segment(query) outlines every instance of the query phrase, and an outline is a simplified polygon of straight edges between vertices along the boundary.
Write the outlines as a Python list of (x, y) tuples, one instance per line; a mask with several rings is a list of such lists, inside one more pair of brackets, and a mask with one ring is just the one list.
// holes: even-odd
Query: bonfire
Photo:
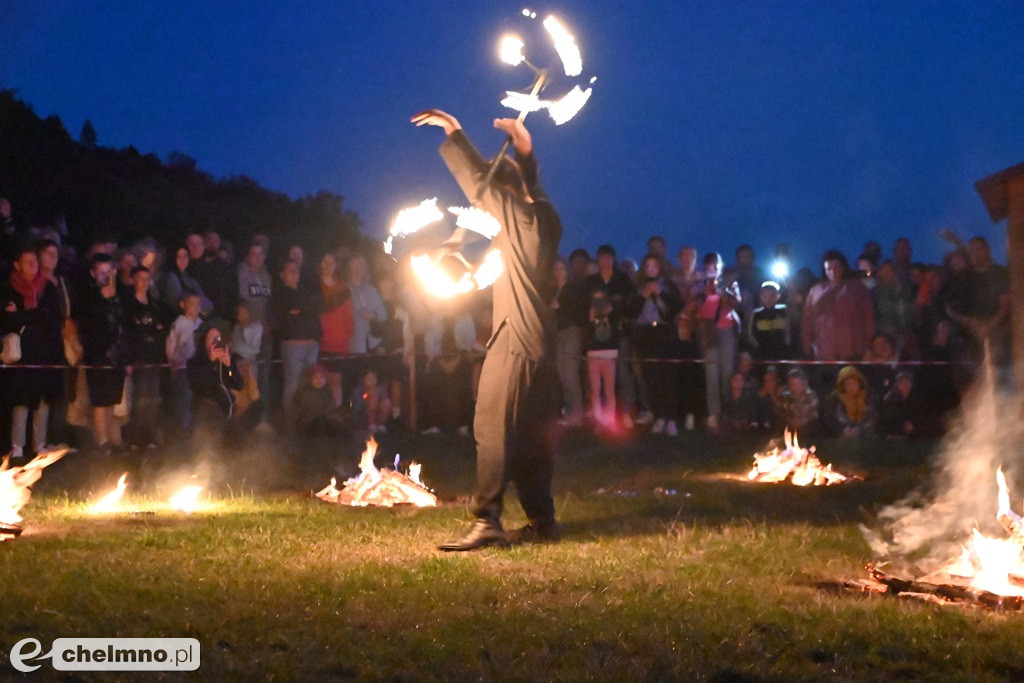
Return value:
[(22, 507), (28, 503), (31, 497), (31, 488), (40, 478), (44, 468), (62, 458), (69, 450), (65, 448), (39, 454), (25, 465), (11, 466), (8, 458), (4, 458), (0, 464), (0, 542), (20, 536), (22, 518), (19, 513)]
[(942, 604), (966, 604), (999, 609), (1024, 610), (1024, 519), (1011, 508), (1007, 483), (1001, 468), (995, 472), (999, 490), (996, 518), (1009, 537), (991, 537), (974, 528), (958, 557), (951, 559), (938, 569), (917, 579), (905, 579), (886, 572), (880, 566), (868, 565), (871, 581), (855, 580), (847, 583), (851, 589), (881, 592), (921, 599)]
[(792, 484), (798, 486), (826, 486), (847, 481), (856, 477), (845, 475), (833, 470), (831, 464), (823, 465), (817, 456), (814, 447), (807, 449), (801, 447), (796, 433), (792, 433), (787, 429), (784, 434), (784, 450), (776, 446), (766, 453), (758, 453), (754, 455), (754, 465), (748, 475), (748, 480), (769, 483), (783, 482), (789, 479)]
[(399, 457), (395, 457), (395, 470), (379, 469), (373, 464), (378, 445), (372, 437), (367, 443), (359, 464), (360, 474), (346, 481), (340, 489), (336, 488), (337, 482), (336, 478), (332, 478), (330, 484), (314, 495), (327, 502), (360, 507), (369, 506), (390, 507), (401, 504), (410, 504), (419, 507), (432, 507), (437, 505), (437, 498), (423, 483), (420, 478), (421, 466), (415, 462), (410, 465), (408, 474), (404, 474), (398, 470)]

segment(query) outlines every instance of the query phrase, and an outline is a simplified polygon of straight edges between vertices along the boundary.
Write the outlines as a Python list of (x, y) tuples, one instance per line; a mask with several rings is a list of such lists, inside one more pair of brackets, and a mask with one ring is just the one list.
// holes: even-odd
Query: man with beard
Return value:
[[(559, 402), (558, 379), (554, 363), (555, 318), (548, 304), (554, 292), (553, 269), (562, 229), (557, 213), (538, 183), (538, 168), (532, 152), (532, 138), (520, 120), (496, 119), (493, 126), (511, 136), (517, 159), (500, 158), (492, 183), (480, 189), (489, 165), (472, 145), (453, 116), (438, 110), (429, 110), (412, 117), (413, 124), (442, 127), (447, 136), (439, 152), (467, 197), (500, 221), (502, 228), (491, 244), (502, 253), (504, 270), (493, 286), (493, 331), (480, 379), (474, 426), (477, 449), (477, 487), (474, 520), (462, 534), (439, 547), (446, 551), (467, 551), (490, 545), (507, 545), (510, 540), (557, 541), (559, 536), (551, 490), (553, 455), (547, 427), (557, 414)], [(530, 523), (508, 538), (500, 522), (505, 487), (511, 480)]]

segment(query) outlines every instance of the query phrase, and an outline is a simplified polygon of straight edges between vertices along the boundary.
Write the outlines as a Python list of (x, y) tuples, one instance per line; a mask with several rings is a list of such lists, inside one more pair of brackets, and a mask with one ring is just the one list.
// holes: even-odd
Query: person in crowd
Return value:
[(960, 398), (967, 390), (973, 380), (974, 374), (972, 350), (954, 323), (948, 320), (942, 320), (937, 325), (928, 343), (922, 351), (922, 360), (950, 364), (947, 366), (927, 366), (922, 369), (916, 381), (921, 395), (928, 398), (928, 403), (936, 414), (944, 415), (959, 405)]
[(736, 281), (726, 287), (721, 278), (722, 270), (722, 260), (719, 254), (710, 251), (704, 258), (702, 263), (705, 276), (703, 296), (698, 311), (698, 332), (704, 363), (707, 406), (707, 428), (713, 432), (718, 430), (721, 413), (721, 397), (728, 389), (729, 379), (734, 371), (740, 327), (740, 322), (737, 310), (740, 302), (740, 290)]
[(678, 397), (679, 414), (683, 422), (683, 428), (688, 431), (694, 430), (698, 417), (704, 413), (706, 402), (706, 393), (704, 387), (704, 372), (697, 361), (702, 357), (698, 337), (698, 315), (699, 303), (697, 298), (692, 297), (685, 300), (681, 309), (675, 320), (675, 328), (677, 344), (677, 354), (680, 364), (675, 390)]
[(590, 322), (590, 331), (587, 349), (587, 365), (591, 402), (591, 418), (597, 427), (614, 428), (616, 417), (616, 365), (620, 350), (619, 338), (620, 334), (619, 313), (604, 290), (599, 289), (592, 292), (588, 315)]
[(581, 380), (581, 368), (585, 339), (589, 325), (589, 294), (585, 284), (580, 280), (571, 280), (567, 264), (559, 259), (554, 266), (554, 277), (556, 289), (550, 306), (554, 309), (558, 333), (556, 356), (556, 363), (562, 388), (564, 423), (570, 426), (579, 426), (583, 424), (584, 416), (583, 390)]
[(299, 435), (309, 438), (334, 438), (348, 434), (351, 426), (344, 408), (336, 403), (331, 389), (328, 385), (328, 369), (322, 363), (318, 363), (309, 370), (307, 378), (295, 393), (296, 415), (296, 428)]
[(327, 371), (328, 385), (335, 399), (335, 406), (341, 406), (343, 397), (342, 374), (339, 367), (331, 368), (326, 357), (346, 355), (350, 353), (355, 323), (351, 293), (346, 279), (340, 276), (337, 258), (334, 254), (328, 253), (323, 256), (320, 263), (319, 284), (323, 307), (320, 317), (322, 333), (320, 340), (321, 361)]
[(367, 261), (361, 256), (355, 256), (349, 261), (348, 276), (348, 285), (352, 300), (353, 318), (354, 322), (350, 352), (358, 354), (371, 353), (382, 341), (371, 333), (371, 323), (375, 321), (381, 323), (385, 321), (387, 313), (379, 292), (370, 281)]
[(236, 449), (245, 445), (247, 438), (261, 419), (262, 407), (259, 400), (253, 402), (243, 411), (238, 407), (237, 394), (245, 389), (244, 379), (237, 365), (237, 358), (231, 355), (230, 346), (223, 340), (221, 332), (217, 327), (211, 325), (200, 330), (198, 335), (203, 347), (188, 361), (187, 372), (190, 388), (195, 399), (197, 416), (222, 434), (224, 447)]
[(729, 381), (729, 390), (723, 398), (722, 421), (722, 428), (728, 433), (743, 433), (757, 429), (759, 425), (759, 404), (757, 394), (745, 375), (737, 370), (731, 377)]
[(698, 254), (695, 247), (687, 245), (680, 249), (677, 256), (678, 266), (672, 274), (673, 281), (685, 305), (689, 300), (702, 298), (704, 281), (704, 275), (698, 267)]
[(792, 331), (786, 304), (780, 303), (781, 295), (781, 286), (773, 281), (766, 281), (760, 285), (759, 296), (761, 305), (752, 312), (751, 337), (750, 342), (759, 360), (787, 360), (791, 358)]
[(455, 432), (462, 436), (469, 435), (469, 425), (473, 417), (473, 390), (474, 364), (470, 354), (481, 354), (487, 351), (477, 340), (473, 315), (465, 310), (457, 312), (443, 308), (434, 314), (424, 338), (424, 349), (428, 359), (424, 374), (424, 399), (421, 411), (425, 435), (445, 432)]
[(232, 328), (230, 339), (230, 348), (235, 355), (239, 371), (242, 375), (244, 387), (241, 391), (236, 392), (237, 404), (236, 408), (240, 412), (246, 411), (251, 404), (262, 398), (258, 378), (258, 361), (263, 342), (264, 329), (262, 323), (253, 318), (249, 302), (239, 300), (235, 308), (235, 324)]
[(591, 268), (593, 262), (587, 250), (578, 247), (571, 252), (568, 261), (569, 279), (574, 282), (581, 283), (585, 283), (586, 279), (592, 275)]
[(793, 368), (787, 374), (786, 385), (781, 391), (777, 402), (778, 418), (785, 428), (802, 436), (813, 437), (818, 433), (819, 401), (817, 394), (809, 386), (807, 375), (800, 368)]
[(120, 450), (122, 446), (120, 431), (114, 427), (113, 407), (122, 401), (125, 376), (125, 338), (123, 328), (123, 304), (117, 293), (116, 267), (112, 257), (104, 253), (96, 253), (90, 261), (90, 280), (79, 298), (78, 315), (78, 327), (83, 349), (83, 360), (87, 367), (85, 373), (87, 388), (92, 410), (92, 423), (95, 445), (102, 450)]
[[(613, 319), (618, 327), (614, 333), (617, 344), (617, 350), (615, 370), (615, 381), (610, 387), (616, 394), (623, 422), (627, 428), (632, 426), (632, 414), (636, 406), (637, 388), (631, 365), (632, 354), (629, 330), (624, 330), (624, 311), (634, 295), (634, 289), (628, 276), (616, 269), (616, 251), (610, 244), (603, 244), (597, 248), (597, 262), (598, 272), (587, 280), (593, 308), (593, 294), (598, 291), (604, 294), (602, 309), (605, 303), (611, 306), (612, 310), (609, 314), (600, 316), (602, 323)], [(595, 349), (592, 345), (590, 350), (602, 350), (602, 360), (607, 360), (607, 348)], [(605, 423), (608, 416), (604, 414)], [(602, 346), (606, 343), (598, 341)], [(595, 319), (591, 316), (592, 324)]]
[(29, 413), (32, 413), (32, 450), (37, 453), (48, 450), (47, 439), (50, 408), (59, 400), (63, 393), (63, 375), (60, 367), (41, 369), (18, 368), (19, 365), (64, 365), (61, 332), (63, 323), (57, 289), (40, 271), (38, 255), (34, 246), (26, 245), (15, 251), (11, 274), (0, 288), (0, 336), (11, 334), (20, 335), (21, 357), (3, 374), (5, 395), (13, 407), (11, 427), (12, 460), (20, 460), (25, 454)]
[(873, 365), (867, 366), (867, 382), (874, 396), (884, 395), (889, 389), (895, 377), (897, 365), (900, 359), (895, 343), (892, 338), (885, 334), (880, 333), (873, 336), (868, 352), (864, 355), (864, 360)]
[(914, 288), (912, 277), (912, 271), (913, 267), (912, 258), (912, 247), (909, 239), (905, 237), (900, 237), (894, 242), (893, 249), (893, 256), (892, 261), (897, 279), (903, 287), (913, 294)]
[(857, 259), (857, 275), (868, 290), (873, 292), (877, 284), (876, 280), (878, 264), (867, 253), (862, 253)]
[(942, 284), (939, 294), (944, 317), (954, 322), (958, 327), (958, 331), (969, 336), (969, 319), (971, 307), (971, 271), (966, 248), (953, 250), (945, 256), (942, 268)]
[(41, 274), (56, 287), (61, 324), (61, 340), (63, 349), (62, 360), (57, 358), (57, 365), (64, 361), (70, 366), (62, 371), (62, 388), (51, 407), (48, 436), (55, 444), (68, 442), (68, 431), (67, 412), (69, 403), (68, 388), (75, 387), (78, 381), (78, 369), (74, 368), (82, 359), (82, 349), (77, 327), (72, 315), (74, 298), (77, 294), (65, 274), (66, 268), (62, 268), (60, 244), (52, 238), (45, 238), (36, 245)]
[(282, 397), (285, 421), (285, 434), (294, 435), (295, 419), (293, 397), (303, 374), (318, 361), (319, 343), (322, 333), (320, 318), (322, 301), (319, 290), (302, 286), (300, 265), (294, 261), (287, 261), (282, 267), (271, 298), (271, 311), (272, 327), (279, 343), (282, 361), (283, 387)]
[(942, 277), (940, 268), (933, 266), (929, 266), (925, 270), (922, 280), (918, 287), (914, 302), (913, 325), (913, 348), (918, 354), (929, 342), (930, 337), (936, 328), (939, 322), (945, 319), (941, 297)]
[(849, 268), (845, 257), (839, 251), (831, 250), (825, 253), (822, 260), (825, 280), (812, 287), (805, 301), (801, 329), (803, 350), (808, 357), (822, 361), (845, 360), (856, 360), (863, 357), (874, 334), (874, 311), (870, 293), (858, 279), (849, 276)]
[[(210, 298), (212, 305), (208, 319), (226, 321), (232, 313), (234, 302), (238, 294), (236, 280), (236, 273), (232, 273), (232, 266), (221, 259), (220, 255), (221, 237), (216, 231), (210, 230), (202, 237), (202, 251), (198, 257), (192, 255), (199, 245), (189, 245), (190, 257), (188, 271), (199, 284), (200, 290)], [(193, 234), (190, 239), (197, 237)]]
[(754, 310), (757, 305), (759, 292), (761, 285), (765, 280), (762, 271), (755, 265), (755, 253), (752, 246), (748, 244), (741, 244), (735, 251), (735, 263), (723, 271), (723, 279), (728, 283), (735, 282), (740, 290), (738, 311), (743, 331), (742, 345), (746, 346), (751, 337), (750, 327)]
[[(270, 396), (270, 382), (273, 352), (273, 336), (270, 323), (269, 304), (272, 292), (272, 275), (266, 266), (267, 248), (265, 243), (254, 238), (246, 251), (244, 259), (237, 267), (237, 281), (238, 301), (247, 304), (249, 316), (254, 323), (258, 323), (262, 330), (260, 347), (254, 364), (257, 380), (257, 388), (263, 400), (264, 413), (263, 417), (265, 421), (268, 402), (265, 398)], [(233, 348), (238, 352), (238, 347), (233, 344)]]
[(174, 321), (165, 340), (165, 354), (170, 365), (169, 384), (171, 403), (170, 409), (172, 429), (179, 438), (185, 438), (192, 434), (193, 426), (192, 393), (188, 379), (187, 368), (188, 362), (195, 356), (196, 350), (195, 338), (202, 323), (200, 315), (201, 299), (198, 293), (186, 290), (182, 295), (179, 305), (180, 314)]
[(874, 431), (876, 417), (867, 381), (863, 374), (854, 366), (844, 366), (839, 372), (834, 391), (829, 395), (825, 408), (823, 418), (830, 433), (851, 440), (870, 437)]
[(969, 281), (970, 303), (966, 322), (967, 328), (979, 345), (987, 345), (993, 362), (998, 366), (1008, 366), (1010, 362), (1010, 338), (1009, 315), (1010, 307), (1008, 270), (992, 261), (990, 245), (984, 237), (974, 237), (968, 243), (968, 254), (971, 270)]
[(378, 279), (378, 288), (385, 310), (385, 317), (383, 321), (371, 323), (371, 332), (382, 340), (377, 350), (384, 356), (377, 359), (375, 363), (379, 381), (386, 385), (391, 401), (391, 420), (397, 420), (401, 417), (405, 386), (408, 379), (408, 368), (405, 358), (413, 351), (412, 328), (412, 320), (403, 298), (399, 296), (398, 283), (393, 274), (386, 274)]
[(119, 252), (116, 257), (118, 289), (118, 293), (121, 298), (126, 300), (131, 297), (134, 290), (134, 286), (131, 273), (138, 265), (138, 260), (135, 254), (132, 250), (126, 249)]
[(758, 422), (760, 428), (771, 433), (779, 432), (781, 428), (779, 417), (780, 411), (778, 404), (781, 390), (779, 374), (777, 367), (772, 365), (766, 368), (761, 380), (761, 385), (757, 394), (758, 402)]
[(648, 238), (646, 255), (653, 256), (659, 260), (661, 271), (665, 276), (671, 278), (674, 269), (668, 258), (668, 248), (665, 239), (659, 235), (654, 235)]
[(650, 408), (654, 417), (653, 432), (676, 436), (678, 432), (677, 418), (678, 408), (676, 389), (679, 382), (678, 343), (674, 321), (682, 306), (682, 301), (674, 282), (662, 271), (662, 259), (656, 254), (649, 254), (642, 261), (642, 276), (637, 293), (631, 299), (629, 315), (634, 321), (634, 338), (636, 351), (641, 360), (643, 373), (648, 392)]
[(351, 413), (356, 427), (369, 435), (386, 432), (386, 422), (391, 418), (391, 401), (386, 386), (379, 382), (377, 374), (371, 370), (365, 373), (354, 389), (350, 401)]
[(914, 307), (911, 291), (898, 276), (895, 265), (892, 261), (884, 261), (877, 269), (877, 282), (874, 293), (875, 328), (877, 332), (884, 333), (895, 342), (897, 350), (901, 355), (913, 349), (913, 321)]
[(208, 316), (213, 308), (213, 302), (207, 297), (198, 281), (188, 272), (190, 250), (185, 247), (179, 247), (175, 252), (174, 260), (169, 266), (163, 279), (163, 288), (161, 294), (162, 303), (167, 310), (175, 311), (180, 310), (180, 303), (185, 292), (192, 292), (199, 298), (201, 315)]
[(148, 268), (136, 265), (132, 273), (133, 292), (124, 300), (124, 324), (127, 341), (127, 359), (132, 385), (132, 403), (129, 424), (125, 428), (128, 445), (138, 448), (156, 447), (159, 443), (160, 384), (161, 366), (166, 360), (167, 313), (162, 308), (159, 302), (151, 298), (151, 274)]
[(756, 393), (760, 387), (760, 383), (756, 374), (756, 362), (753, 355), (747, 351), (742, 351), (737, 354), (736, 371), (743, 376), (745, 381), (752, 391)]
[(880, 416), (881, 434), (890, 439), (918, 438), (931, 432), (926, 423), (927, 412), (919, 395), (915, 389), (913, 377), (910, 372), (902, 371), (897, 376), (893, 387), (883, 398)]

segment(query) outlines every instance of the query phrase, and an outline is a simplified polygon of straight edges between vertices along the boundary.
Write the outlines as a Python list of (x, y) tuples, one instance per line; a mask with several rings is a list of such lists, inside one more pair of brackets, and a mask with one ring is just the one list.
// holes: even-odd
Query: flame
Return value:
[(443, 219), (444, 215), (437, 206), (437, 197), (423, 200), (420, 204), (400, 210), (393, 221), (390, 231), (390, 237), (402, 237), (410, 235), (431, 224)]
[(492, 285), (502, 273), (504, 266), (502, 256), (500, 250), (491, 248), (485, 255), (481, 263), (472, 277), (475, 282), (478, 289), (483, 289)]
[(573, 36), (556, 17), (550, 15), (542, 22), (554, 42), (554, 47), (562, 62), (565, 75), (570, 77), (577, 76), (582, 72), (582, 61), (580, 51)]
[(168, 502), (171, 508), (188, 514), (197, 510), (201, 507), (199, 496), (204, 487), (191, 484), (185, 486), (172, 496)]
[(572, 119), (583, 107), (587, 102), (592, 94), (592, 88), (582, 89), (577, 85), (559, 100), (547, 100), (541, 99), (534, 95), (512, 91), (506, 91), (506, 97), (501, 101), (502, 105), (520, 112), (532, 113), (546, 108), (549, 114), (556, 125), (561, 125)]
[(314, 495), (327, 502), (360, 507), (371, 506), (391, 507), (397, 504), (410, 504), (420, 507), (432, 507), (437, 505), (436, 496), (424, 486), (420, 478), (420, 465), (412, 462), (409, 477), (397, 471), (397, 456), (395, 470), (377, 469), (373, 461), (377, 451), (377, 442), (371, 437), (367, 442), (359, 464), (360, 474), (346, 481), (341, 490), (336, 488), (337, 481), (332, 477), (330, 485)]
[(777, 447), (764, 454), (754, 454), (755, 464), (747, 476), (749, 480), (770, 483), (777, 483), (789, 479), (792, 484), (797, 486), (830, 485), (846, 481), (851, 478), (833, 470), (831, 464), (823, 465), (816, 455), (814, 448), (806, 449), (800, 447), (797, 435), (787, 429), (783, 436), (785, 447), (782, 451)]
[(500, 224), (496, 218), (488, 212), (474, 207), (449, 207), (448, 211), (457, 217), (456, 226), (470, 230), (488, 239), (493, 239), (500, 230)]
[(430, 295), (439, 298), (451, 298), (471, 291), (475, 288), (470, 275), (467, 271), (460, 279), (456, 280), (427, 254), (412, 256), (410, 263), (413, 273), (425, 288)]
[(1001, 467), (996, 472), (998, 489), (996, 518), (1011, 538), (997, 538), (988, 536), (974, 528), (971, 539), (962, 547), (961, 555), (942, 568), (942, 572), (967, 581), (971, 587), (1005, 596), (1024, 596), (1024, 519), (1010, 508), (1008, 485)]
[(511, 66), (517, 66), (525, 60), (522, 50), (525, 44), (519, 36), (512, 34), (508, 34), (502, 37), (499, 48), (499, 53), (501, 61)]
[[(43, 469), (63, 457), (69, 450), (65, 448), (39, 454), (24, 465), (11, 467), (7, 457), (0, 461), (0, 528), (5, 526), (14, 529), (19, 529), (22, 518), (19, 513), (21, 508), (28, 503), (31, 497), (31, 487), (41, 478)], [(0, 531), (0, 542), (12, 537), (16, 534), (6, 534)]]
[(577, 85), (559, 100), (552, 102), (548, 105), (548, 112), (552, 119), (556, 125), (561, 125), (572, 119), (583, 107), (589, 99), (592, 93), (592, 88), (588, 88), (584, 91)]
[(120, 502), (126, 490), (127, 486), (126, 482), (128, 474), (126, 471), (119, 478), (115, 488), (104, 495), (100, 498), (90, 507), (90, 511), (94, 513), (109, 513), (117, 511), (120, 507)]

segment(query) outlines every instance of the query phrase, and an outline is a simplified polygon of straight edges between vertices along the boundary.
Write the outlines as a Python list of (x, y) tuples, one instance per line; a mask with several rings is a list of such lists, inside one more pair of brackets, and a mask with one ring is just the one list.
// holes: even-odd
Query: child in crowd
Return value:
[(760, 428), (769, 432), (774, 433), (780, 430), (778, 401), (780, 393), (780, 383), (778, 369), (774, 366), (767, 366), (762, 379), (762, 383), (757, 395), (758, 399), (758, 420)]
[(354, 390), (351, 401), (352, 416), (357, 426), (363, 429), (370, 434), (386, 432), (386, 423), (391, 414), (391, 402), (385, 386), (381, 385), (375, 372), (369, 370), (363, 377), (361, 382)]
[(855, 366), (845, 366), (840, 371), (836, 381), (835, 390), (829, 397), (826, 413), (827, 426), (833, 434), (849, 439), (858, 439), (873, 434), (875, 416), (867, 381), (862, 373)]
[(599, 426), (610, 427), (614, 425), (616, 412), (615, 375), (619, 344), (619, 318), (615, 308), (606, 293), (600, 289), (593, 293), (589, 313), (591, 328), (590, 340), (587, 352), (587, 365), (590, 384), (591, 408), (592, 419)]
[(295, 395), (296, 411), (296, 428), (298, 434), (308, 437), (333, 437), (345, 434), (348, 427), (345, 412), (335, 403), (332, 389), (328, 385), (328, 369), (322, 364), (318, 363), (311, 368), (306, 381), (300, 386)]
[(791, 329), (786, 305), (780, 303), (780, 285), (770, 280), (761, 285), (759, 296), (761, 306), (753, 311), (751, 329), (754, 347), (760, 360), (783, 360), (791, 357)]
[(787, 386), (782, 390), (777, 404), (779, 411), (779, 417), (785, 427), (804, 436), (813, 436), (817, 430), (818, 410), (819, 402), (817, 394), (809, 387), (806, 374), (798, 368), (794, 368), (787, 373)]
[(186, 290), (181, 296), (180, 305), (182, 312), (174, 321), (165, 342), (166, 355), (171, 366), (170, 383), (173, 411), (173, 425), (183, 438), (192, 432), (192, 394), (187, 373), (188, 362), (195, 356), (196, 351), (195, 336), (202, 323), (200, 316), (201, 300), (198, 294)]
[(888, 392), (883, 399), (880, 419), (882, 435), (891, 439), (916, 438), (927, 434), (928, 430), (924, 420), (926, 414), (919, 396), (915, 390), (913, 376), (905, 370), (897, 374), (893, 389)]
[(230, 341), (230, 347), (232, 351), (238, 358), (238, 367), (242, 377), (244, 385), (243, 389), (237, 392), (238, 410), (243, 413), (249, 405), (260, 398), (256, 368), (256, 362), (261, 348), (263, 332), (263, 324), (252, 319), (251, 309), (246, 301), (240, 301), (236, 307), (236, 324), (232, 330)]
[(741, 371), (737, 371), (730, 377), (729, 391), (723, 399), (722, 427), (728, 432), (737, 433), (746, 432), (758, 427), (758, 399), (752, 385)]

